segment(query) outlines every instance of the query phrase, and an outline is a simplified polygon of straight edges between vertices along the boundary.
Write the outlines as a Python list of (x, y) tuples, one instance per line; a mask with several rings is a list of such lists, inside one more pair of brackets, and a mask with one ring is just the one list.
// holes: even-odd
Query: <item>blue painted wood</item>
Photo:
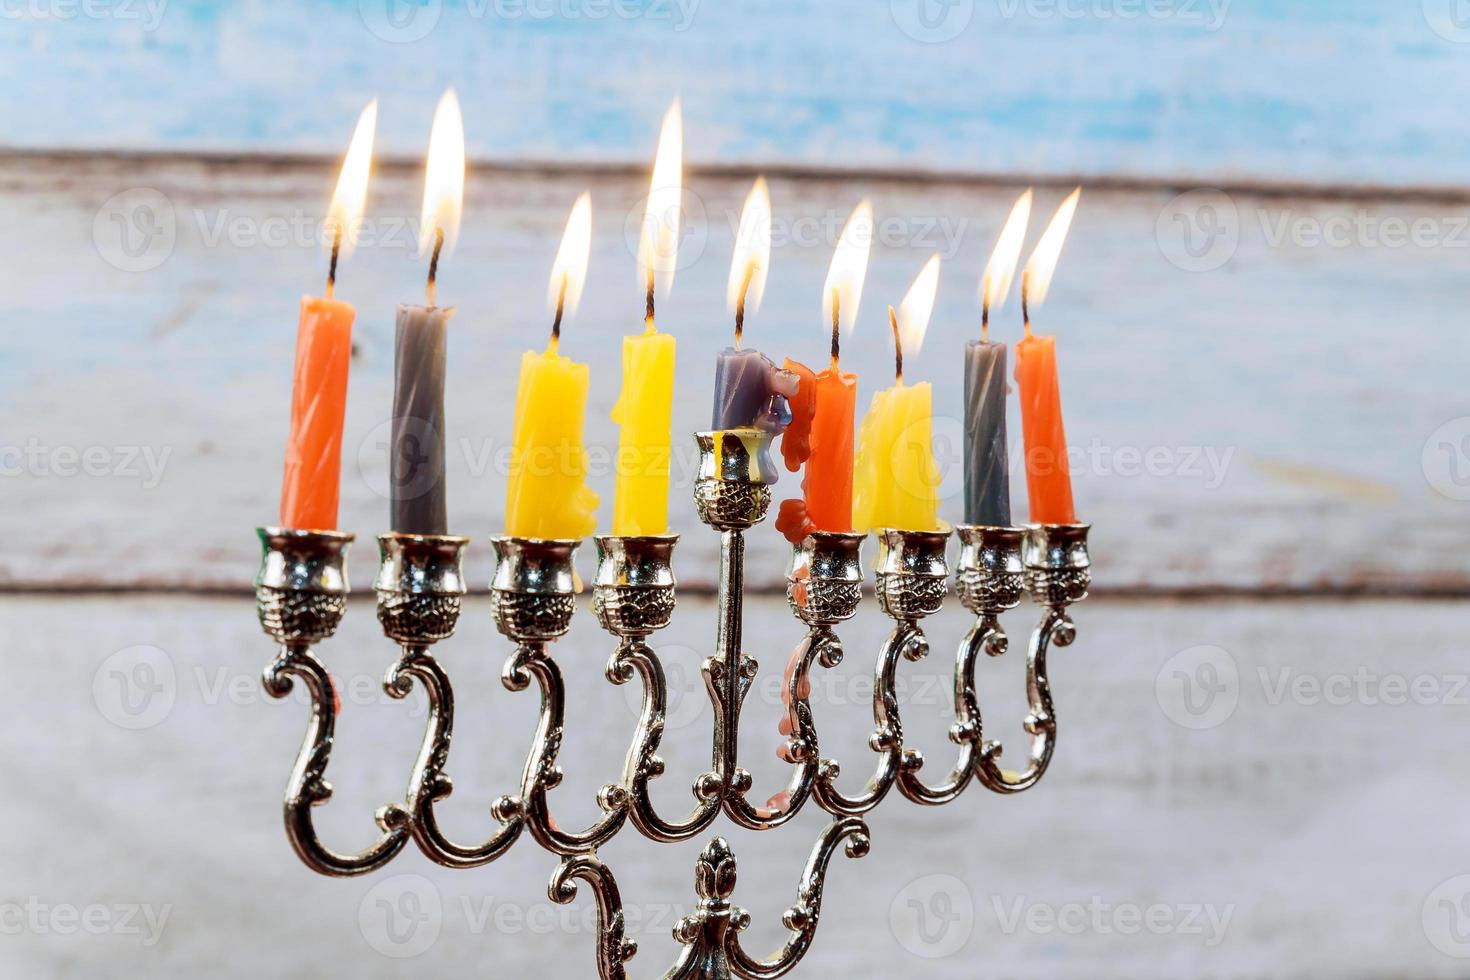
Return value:
[[(1366, 0), (904, 0), (827, 3), (799, 0), (396, 0), (295, 4), (96, 0), (104, 18), (7, 16), (0, 24), (0, 79), (10, 93), (0, 128), (0, 145), (341, 152), (358, 108), (375, 94), (384, 100), (380, 144), (386, 153), (421, 154), (436, 97), (446, 84), (461, 90), (472, 153), (505, 160), (647, 161), (663, 108), (675, 93), (685, 100), (691, 161), (995, 173), (1121, 175), (1171, 179), (1454, 185), (1470, 164), (1470, 121), (1451, 98), (1470, 83), (1470, 25), (1457, 26), (1454, 0), (1390, 4)], [(39, 9), (70, 10), (62, 0), (48, 0)]]
[[(1464, 307), (1466, 224), (1460, 208), (1421, 203), (1319, 201), (1238, 196), (1225, 218), (1239, 242), (1214, 268), (1181, 252), (1170, 192), (1087, 192), (1038, 330), (1057, 333), (1069, 440), (1083, 453), (1076, 465), (1078, 514), (1095, 523), (1100, 586), (1119, 590), (1469, 589), (1470, 399), (1463, 381), (1470, 341), (1453, 310)], [(327, 260), (312, 238), (335, 170), (330, 163), (292, 167), (0, 159), (0, 204), (10, 221), (0, 247), (10, 329), (0, 332), (0, 446), (1, 584), (196, 587), (239, 586), (258, 559), (251, 529), (276, 517), (299, 294), (321, 289)], [(477, 539), (469, 559), (473, 582), (489, 582), (488, 536), (502, 529), (506, 451), (519, 352), (546, 344), (545, 281), (572, 201), (590, 184), (595, 210), (591, 271), (581, 311), (565, 325), (562, 351), (594, 366), (587, 425), (603, 527), (610, 511), (620, 336), (641, 329), (642, 301), (626, 224), (647, 185), (638, 177), (508, 173), (472, 169), (462, 239), (441, 266), (440, 299), (459, 306), (450, 331), (448, 397), (451, 528)], [(771, 181), (777, 232), (766, 302), (747, 322), (746, 342), (774, 356), (824, 363), (829, 337), (820, 315), (820, 289), (840, 226), (853, 202), (871, 194), (879, 229), (858, 326), (844, 347), (843, 366), (860, 374), (860, 407), (893, 375), (883, 304), (896, 302), (932, 251), (946, 257), (935, 316), (925, 347), (906, 360), (912, 378), (933, 381), (946, 519), (959, 520), (963, 345), (978, 334), (977, 281), (1018, 188), (781, 178)], [(393, 306), (421, 298), (426, 263), (414, 254), (419, 174), (381, 172), (368, 198), (377, 238), (343, 263), (338, 294), (359, 307), (346, 428), (342, 526), (363, 536), (353, 567), (358, 583), (372, 580), (372, 536), (387, 525), (385, 444), (391, 395)], [(699, 178), (680, 270), (658, 322), (679, 339), (675, 416), (684, 434), (708, 423), (715, 353), (731, 341), (725, 286), (737, 218), (750, 178)], [(1417, 247), (1272, 245), (1275, 227), (1358, 220), (1429, 222), (1445, 239)], [(671, 518), (684, 535), (678, 574), (686, 584), (711, 582), (718, 537), (696, 523), (687, 476), (693, 440), (685, 435)], [(130, 259), (120, 249), (117, 216), (136, 233), (148, 216), (108, 201), (123, 187), (155, 188), (172, 234)], [(781, 589), (788, 549), (769, 526), (751, 538), (748, 582)], [(1021, 334), (1015, 299), (994, 320), (996, 340)], [(102, 473), (80, 473), (76, 454), (101, 450)], [(1061, 195), (1039, 191), (1038, 212), (1048, 213)], [(169, 454), (154, 480), (147, 454)]]

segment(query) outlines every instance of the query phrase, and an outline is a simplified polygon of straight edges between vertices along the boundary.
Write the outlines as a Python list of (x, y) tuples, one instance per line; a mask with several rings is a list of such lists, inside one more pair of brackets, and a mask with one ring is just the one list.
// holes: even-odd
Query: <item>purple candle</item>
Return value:
[(739, 428), (760, 428), (778, 434), (791, 422), (791, 414), (788, 399), (796, 394), (798, 382), (796, 374), (779, 368), (758, 350), (731, 348), (724, 349), (717, 357), (712, 428), (717, 431)]

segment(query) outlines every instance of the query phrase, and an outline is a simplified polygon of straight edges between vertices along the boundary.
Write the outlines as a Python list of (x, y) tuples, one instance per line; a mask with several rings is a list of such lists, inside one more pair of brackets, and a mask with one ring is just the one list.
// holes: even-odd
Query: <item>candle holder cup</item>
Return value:
[(948, 581), (949, 574), (945, 552), (950, 535), (949, 531), (911, 531), (888, 528), (879, 532), (879, 556), (877, 578), (877, 592), (882, 610), (894, 619), (917, 620), (938, 612), (942, 607), (949, 586)]
[(1026, 576), (1022, 556), (1023, 540), (1026, 532), (1023, 528), (974, 525), (959, 525), (956, 530), (961, 543), (960, 556), (956, 566), (956, 590), (964, 607), (977, 616), (1008, 611), (1019, 605), (1026, 593)]
[(642, 536), (620, 536), (606, 535), (596, 537), (599, 559), (593, 592), (593, 607), (599, 621), (607, 631), (620, 636), (646, 636), (669, 625), (675, 606), (675, 579), (671, 563), (672, 552), (678, 540), (678, 535)]
[(698, 513), (704, 523), (721, 530), (746, 530), (764, 520), (771, 502), (771, 489), (776, 472), (770, 454), (773, 433), (764, 429), (750, 428), (696, 433), (696, 440), (699, 452), (699, 464), (695, 486), (695, 500)]
[(463, 552), (469, 540), (463, 537), (416, 535), (389, 532), (379, 536), (380, 570), (374, 585), (377, 596), (377, 614), (386, 636), (402, 644), (430, 645), (453, 635), (461, 612), (462, 598), (467, 591), (463, 573)]
[(518, 642), (553, 640), (562, 636), (569, 630), (575, 609), (575, 596), (581, 586), (572, 560), (581, 541), (573, 539), (531, 539), (506, 536), (491, 539), (497, 555), (497, 565), (491, 587), (495, 621), (500, 631), (509, 638)]
[[(344, 560), (352, 534), (264, 527), (257, 597), (259, 621), (282, 648), (264, 674), (268, 693), (282, 698), (298, 680), (309, 690), (311, 717), (284, 798), (287, 839), (304, 863), (319, 874), (341, 877), (367, 874), (388, 864), (410, 841), (440, 866), (464, 869), (488, 865), (526, 835), (560, 859), (548, 893), (558, 903), (572, 902), (581, 883), (593, 889), (598, 914), (597, 969), (602, 980), (626, 980), (626, 962), (633, 954), (616, 879), (598, 851), (629, 824), (655, 842), (685, 841), (704, 833), (721, 814), (742, 828), (764, 832), (786, 824), (812, 802), (830, 816), (800, 876), (796, 901), (783, 916), (787, 940), (770, 958), (754, 958), (741, 943), (752, 917), (734, 904), (735, 854), (717, 837), (696, 863), (697, 905), (674, 931), (683, 951), (667, 977), (758, 980), (790, 974), (811, 947), (819, 923), (825, 877), (838, 849), (859, 858), (870, 848), (865, 816), (893, 792), (925, 807), (949, 803), (976, 781), (999, 794), (1016, 794), (1039, 783), (1056, 745), (1056, 723), (1046, 666), (1047, 653), (1076, 639), (1069, 606), (1085, 598), (1091, 581), (1086, 525), (961, 526), (952, 586), (974, 621), (955, 653), (953, 764), (932, 782), (923, 752), (906, 743), (897, 690), (899, 665), (929, 655), (923, 622), (941, 611), (952, 580), (946, 552), (950, 531), (879, 531), (876, 597), (893, 628), (876, 650), (871, 747), (875, 770), (855, 792), (840, 789), (842, 766), (822, 752), (810, 695), (813, 670), (839, 668), (845, 656), (837, 630), (862, 607), (862, 533), (812, 532), (794, 549), (787, 574), (787, 602), (806, 631), (785, 668), (777, 755), (791, 767), (786, 786), (753, 803), (751, 774), (739, 765), (739, 718), (759, 666), (743, 649), (744, 533), (766, 517), (771, 495), (770, 433), (754, 429), (699, 433), (700, 467), (694, 493), (701, 519), (721, 535), (713, 651), (701, 667), (712, 710), (710, 766), (692, 779), (694, 808), (681, 818), (669, 818), (654, 804), (649, 785), (666, 771), (658, 750), (665, 734), (670, 691), (660, 657), (647, 640), (670, 623), (677, 600), (672, 558), (677, 536), (600, 536), (591, 600), (599, 624), (617, 640), (604, 673), (614, 684), (641, 683), (643, 700), (620, 778), (596, 793), (601, 816), (585, 829), (569, 830), (552, 815), (551, 796), (565, 778), (557, 760), (567, 724), (565, 681), (552, 649), (570, 628), (580, 587), (573, 561), (580, 541), (498, 537), (490, 603), (497, 628), (513, 642), (501, 679), (512, 692), (534, 689), (541, 695), (538, 720), (517, 788), (494, 801), (486, 834), (475, 844), (452, 841), (439, 824), (436, 807), (454, 788), (446, 772), (454, 719), (453, 684), (433, 650), (452, 635), (463, 610), (465, 537), (381, 534), (377, 613), (385, 634), (401, 648), (383, 683), (395, 699), (422, 683), (430, 706), (422, 743), (402, 800), (377, 809), (378, 839), (357, 854), (332, 851), (316, 834), (311, 813), (333, 793), (326, 779), (338, 700), (330, 675), (311, 648), (334, 634), (345, 612), (348, 588)], [(1000, 742), (985, 739), (974, 675), (982, 652), (999, 657), (1009, 646), (999, 619), (1029, 597), (1043, 609), (1027, 657), (1029, 755), (1023, 770), (1002, 768)]]
[(866, 534), (816, 531), (811, 533), (794, 548), (791, 566), (787, 576), (787, 599), (794, 613), (809, 626), (834, 626), (853, 617), (859, 608), (862, 589), (861, 547), (866, 538)]
[(280, 644), (318, 642), (334, 635), (344, 615), (349, 588), (345, 566), (346, 553), (355, 535), (333, 531), (313, 531), (266, 527), (257, 530), (262, 546), (262, 561), (255, 581), (258, 614), (263, 630)]

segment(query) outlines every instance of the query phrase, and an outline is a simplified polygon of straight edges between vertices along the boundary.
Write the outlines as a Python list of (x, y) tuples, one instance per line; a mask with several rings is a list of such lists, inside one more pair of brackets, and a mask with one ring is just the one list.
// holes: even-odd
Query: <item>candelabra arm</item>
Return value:
[(623, 964), (637, 953), (637, 943), (626, 939), (626, 924), (620, 892), (611, 871), (594, 855), (578, 855), (564, 858), (554, 873), (548, 889), (550, 899), (559, 904), (569, 904), (577, 895), (577, 878), (585, 882), (593, 889), (598, 911), (598, 931), (597, 954), (598, 976), (603, 980), (626, 980), (627, 974)]
[(325, 775), (333, 743), (338, 700), (336, 689), (327, 671), (306, 642), (286, 642), (278, 656), (264, 671), (263, 680), (267, 693), (274, 698), (285, 698), (293, 688), (293, 678), (305, 684), (311, 700), (311, 717), (286, 790), (283, 810), (286, 833), (294, 851), (307, 866), (320, 874), (338, 877), (362, 876), (384, 866), (402, 850), (409, 838), (407, 827), (392, 824), (386, 807), (379, 811), (378, 820), (383, 833), (376, 843), (357, 854), (342, 854), (324, 845), (316, 833), (311, 809), (330, 800), (333, 790)]
[(423, 743), (413, 771), (405, 807), (389, 806), (386, 816), (390, 826), (406, 826), (423, 853), (442, 866), (460, 869), (478, 867), (496, 860), (518, 840), (524, 827), (519, 798), (503, 796), (492, 806), (492, 815), (499, 825), (485, 842), (477, 845), (461, 845), (447, 838), (436, 819), (435, 804), (451, 795), (454, 784), (444, 770), (448, 758), (454, 721), (454, 696), (449, 677), (432, 653), (424, 646), (405, 645), (400, 660), (390, 669), (384, 680), (385, 691), (394, 698), (406, 697), (417, 679), (424, 687), (430, 708)]
[(928, 656), (929, 643), (918, 621), (941, 610), (949, 586), (945, 550), (950, 535), (949, 531), (915, 531), (887, 528), (879, 530), (879, 553), (876, 589), (881, 608), (896, 624), (879, 653), (875, 669), (873, 710), (876, 728), (868, 743), (879, 756), (877, 770), (858, 796), (846, 796), (835, 787), (841, 769), (835, 762), (824, 758), (819, 768), (815, 793), (819, 806), (836, 816), (858, 816), (878, 806), (906, 767), (915, 770), (923, 763), (918, 752), (905, 753), (896, 684), (899, 658), (918, 661)]
[(961, 795), (974, 777), (978, 758), (981, 722), (974, 677), (976, 664), (982, 649), (995, 655), (1004, 650), (1006, 638), (995, 616), (985, 616), (969, 631), (958, 647), (954, 677), (954, 705), (956, 720), (949, 730), (949, 739), (960, 747), (957, 760), (945, 780), (940, 785), (926, 785), (918, 775), (925, 761), (917, 749), (906, 750), (898, 779), (898, 789), (904, 797), (918, 804), (936, 806), (946, 804)]
[(788, 739), (777, 750), (777, 757), (795, 767), (787, 787), (758, 808), (748, 801), (744, 792), (729, 794), (724, 803), (725, 814), (738, 825), (753, 830), (768, 830), (785, 824), (799, 812), (813, 792), (819, 761), (819, 745), (816, 725), (810, 702), (810, 672), (817, 661), (829, 669), (840, 665), (843, 655), (841, 641), (829, 625), (815, 625), (793, 653), (783, 681), (783, 702), (785, 710), (778, 731)]
[(867, 855), (870, 845), (868, 827), (859, 817), (846, 817), (829, 824), (815, 846), (799, 882), (797, 900), (783, 915), (783, 925), (793, 933), (779, 952), (766, 959), (754, 959), (741, 948), (738, 929), (727, 933), (726, 950), (732, 973), (746, 980), (773, 980), (792, 971), (811, 947), (819, 923), (826, 872), (839, 845), (846, 841), (846, 855), (854, 859)]
[(914, 621), (900, 621), (881, 648), (874, 672), (874, 696), (873, 707), (875, 730), (869, 738), (869, 746), (879, 756), (875, 771), (861, 792), (854, 796), (845, 795), (835, 786), (842, 769), (833, 759), (823, 758), (819, 766), (814, 791), (819, 806), (835, 816), (860, 816), (877, 807), (895, 783), (903, 757), (903, 734), (896, 688), (899, 658), (918, 661), (928, 654), (928, 640)]
[(649, 789), (650, 783), (665, 772), (665, 761), (657, 754), (664, 730), (668, 699), (667, 683), (661, 660), (643, 638), (637, 636), (624, 638), (608, 664), (606, 675), (615, 684), (628, 683), (636, 672), (644, 687), (642, 706), (635, 739), (626, 758), (623, 787), (614, 788), (623, 794), (629, 819), (642, 834), (655, 841), (668, 842), (687, 840), (707, 828), (718, 815), (725, 780), (718, 768), (722, 757), (722, 735), (727, 723), (723, 703), (716, 692), (710, 660), (705, 663), (704, 674), (714, 710), (714, 732), (713, 769), (700, 776), (693, 787), (697, 803), (691, 814), (681, 821), (671, 821), (660, 815), (652, 801)]
[(524, 818), (533, 837), (546, 849), (562, 856), (594, 851), (615, 836), (628, 817), (626, 792), (619, 786), (605, 786), (597, 797), (605, 815), (585, 831), (569, 832), (562, 829), (550, 812), (547, 794), (562, 782), (564, 774), (557, 762), (565, 727), (565, 684), (560, 668), (548, 654), (544, 641), (521, 642), (505, 667), (502, 680), (511, 691), (525, 690), (535, 680), (541, 692), (540, 714), (535, 739), (524, 770), (521, 795)]
[(1022, 792), (1036, 785), (1044, 775), (1053, 756), (1056, 742), (1056, 722), (1047, 671), (1047, 655), (1050, 646), (1066, 647), (1075, 639), (1075, 628), (1064, 605), (1046, 608), (1041, 624), (1032, 633), (1027, 660), (1027, 694), (1030, 708), (1024, 723), (1025, 730), (1031, 736), (1028, 766), (1022, 771), (1005, 770), (999, 764), (1003, 746), (997, 740), (984, 741), (980, 751), (976, 775), (990, 789), (1003, 795)]
[[(1042, 620), (1031, 636), (1027, 662), (1027, 691), (1029, 710), (1024, 727), (1031, 737), (1028, 766), (1019, 772), (1000, 767), (1001, 743), (982, 740), (976, 774), (982, 783), (995, 792), (1009, 794), (1025, 791), (1038, 783), (1049, 767), (1056, 745), (1056, 721), (1047, 670), (1047, 656), (1051, 646), (1067, 647), (1076, 639), (1076, 629), (1068, 612), (1070, 605), (1086, 598), (1091, 582), (1088, 525), (1043, 524), (1026, 527), (1022, 548), (1025, 589), (1044, 610)], [(978, 606), (972, 607), (983, 616), (995, 609)], [(994, 656), (1006, 652), (1003, 644), (990, 651)]]

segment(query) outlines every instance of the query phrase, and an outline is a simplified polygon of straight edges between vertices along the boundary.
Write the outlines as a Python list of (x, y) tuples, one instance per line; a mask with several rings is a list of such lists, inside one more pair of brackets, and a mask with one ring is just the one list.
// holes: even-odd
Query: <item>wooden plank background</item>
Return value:
[[(738, 208), (756, 171), (771, 173), (778, 235), (770, 287), (747, 337), (774, 356), (824, 357), (817, 295), (841, 220), (867, 195), (882, 222), (860, 323), (844, 353), (869, 398), (891, 370), (883, 313), (933, 251), (946, 260), (934, 326), (909, 370), (935, 383), (946, 517), (958, 517), (959, 348), (976, 333), (978, 274), (1015, 194), (1035, 184), (1043, 217), (1080, 178), (1088, 188), (1040, 328), (1058, 333), (1080, 514), (1095, 523), (1096, 597), (1078, 609), (1079, 644), (1053, 658), (1062, 743), (1044, 786), (1012, 800), (980, 790), (938, 812), (893, 800), (873, 817), (874, 853), (835, 864), (809, 977), (1463, 977), (1455, 911), (1466, 906), (1466, 791), (1457, 763), (1466, 698), (1462, 599), (1470, 593), (1470, 397), (1464, 385), (1469, 123), (1451, 96), (1470, 81), (1469, 33), (1444, 1), (969, 0), (892, 2), (630, 0), (605, 18), (535, 0), (344, 0), (315, 4), (45, 0), (0, 11), (0, 212), (8, 328), (0, 333), (0, 617), (13, 667), (0, 781), (12, 789), (0, 875), (0, 962), (24, 976), (587, 975), (593, 956), (584, 894), (572, 919), (542, 900), (552, 859), (527, 843), (479, 874), (449, 873), (410, 853), (384, 874), (351, 883), (316, 879), (295, 862), (279, 828), (279, 794), (306, 715), (301, 701), (267, 702), (255, 677), (269, 650), (246, 596), (258, 555), (251, 529), (275, 517), (298, 295), (321, 288), (325, 263), (315, 233), (354, 114), (374, 94), (383, 104), (370, 238), (343, 266), (340, 293), (358, 305), (341, 523), (360, 535), (351, 574), (364, 592), (387, 507), (381, 492), (394, 304), (419, 298), (424, 270), (411, 245), (432, 103), (450, 83), (461, 92), (472, 156), (462, 242), (443, 266), (441, 297), (458, 305), (449, 351), (450, 513), (478, 587), (490, 577), (488, 536), (499, 531), (516, 355), (545, 341), (544, 281), (571, 201), (590, 188), (597, 213), (590, 282), (563, 349), (594, 366), (588, 433), (595, 463), (613, 448), (619, 336), (638, 328), (641, 305), (626, 227), (639, 210), (658, 119), (673, 93), (684, 99), (690, 172), (684, 263), (659, 323), (679, 337), (676, 417), (686, 431), (706, 425), (713, 354), (729, 340), (724, 284)], [(419, 737), (423, 704), (386, 701), (375, 684), (391, 653), (362, 600), (324, 654), (345, 691), (324, 832), (343, 849), (366, 842), (371, 809), (400, 795)], [(502, 644), (478, 595), (443, 654), (461, 697), (446, 826), (464, 839), (482, 832), (489, 803), (517, 780), (535, 701), (499, 687)], [(673, 493), (684, 601), (662, 644), (675, 694), (660, 801), (683, 805), (708, 734), (697, 665), (711, 636), (714, 536), (695, 522), (686, 479)], [(586, 823), (596, 789), (618, 772), (635, 709), (600, 676), (607, 643), (584, 610), (558, 655), (572, 686), (558, 818)], [(777, 785), (774, 684), (797, 629), (780, 598), (785, 546), (768, 526), (750, 544), (748, 651), (762, 661), (740, 755), (761, 789)], [(667, 920), (689, 909), (695, 843), (660, 849), (627, 832), (605, 851), (637, 916), (635, 976), (654, 975), (673, 958)], [(815, 684), (824, 745), (855, 782), (867, 768), (869, 646), (885, 627), (871, 601), (848, 631), (849, 659)], [(733, 833), (754, 948), (769, 947), (820, 818), (813, 812), (780, 834)], [(935, 656), (904, 669), (905, 732), (939, 767), (948, 761), (945, 650), (963, 627), (957, 611), (934, 621)], [(1017, 907), (1061, 916), (1096, 906), (1205, 913), (1204, 926), (1126, 934), (1107, 916), (1075, 931), (1004, 925)], [(986, 726), (1020, 752), (1022, 657), (980, 666)], [(17, 910), (138, 907), (170, 917), (153, 943), (145, 918), (98, 934), (16, 922)], [(413, 958), (384, 931), (382, 909), (430, 900), (437, 936)], [(1014, 302), (995, 331), (1019, 335)]]
[(6, 17), (0, 33), (0, 79), (27, 92), (7, 105), (0, 145), (340, 152), (358, 109), (373, 94), (383, 98), (381, 145), (386, 152), (419, 157), (439, 91), (453, 83), (463, 96), (471, 152), (486, 159), (647, 163), (659, 117), (672, 94), (682, 95), (689, 118), (689, 158), (700, 162), (1101, 177), (1458, 187), (1470, 153), (1470, 123), (1447, 96), (1470, 82), (1469, 29), (1457, 25), (1453, 0), (1396, 3), (1356, 0), (923, 0), (933, 31), (920, 27), (918, 0), (748, 0), (737, 5), (688, 0), (346, 0), (313, 4), (308, 15), (291, 4), (97, 0), (102, 16)]
[[(1461, 297), (1464, 250), (1450, 241), (1461, 206), (1429, 199), (1348, 201), (1236, 195), (1236, 252), (1219, 269), (1200, 271), (1176, 237), (1172, 190), (1088, 193), (1050, 300), (1037, 322), (1060, 336), (1069, 437), (1084, 453), (1076, 474), (1080, 515), (1094, 522), (1103, 590), (1462, 592), (1470, 583), (1464, 504), (1433, 489), (1431, 476), (1452, 492), (1456, 421), (1470, 415), (1460, 371), (1468, 341), (1450, 311)], [(13, 230), (0, 244), (16, 324), (4, 337), (4, 400), (15, 427), (0, 573), (11, 587), (241, 587), (255, 562), (252, 527), (275, 520), (298, 295), (320, 287), (324, 263), (312, 231), (331, 175), (329, 166), (20, 157), (0, 164)], [(608, 414), (617, 393), (619, 336), (638, 329), (641, 303), (625, 227), (643, 187), (635, 176), (474, 170), (461, 245), (445, 262), (440, 296), (459, 307), (449, 354), (452, 530), (480, 539), (470, 559), (475, 582), (489, 580), (488, 536), (499, 532), (517, 355), (546, 336), (543, 283), (571, 200), (590, 185), (599, 217), (584, 310), (568, 325), (564, 350), (595, 365), (587, 438), (604, 462), (617, 444)], [(853, 202), (868, 194), (890, 227), (873, 257), (862, 316), (844, 361), (862, 375), (862, 402), (892, 375), (882, 303), (896, 301), (931, 251), (947, 257), (931, 335), (909, 371), (935, 382), (939, 448), (947, 470), (945, 515), (958, 520), (961, 374), (954, 355), (977, 330), (976, 281), (1017, 186), (812, 178), (774, 181), (777, 221), (793, 240), (777, 246), (764, 309), (750, 321), (748, 340), (775, 355), (819, 359), (826, 349), (817, 299), (835, 235)], [(410, 246), (420, 184), (416, 170), (386, 169), (373, 184), (376, 245), (362, 247), (343, 267), (339, 293), (360, 307), (346, 438), (343, 527), (359, 533), (358, 581), (370, 580), (373, 536), (384, 527), (382, 433), (390, 403), (392, 307), (419, 299), (424, 268)], [(750, 178), (694, 176), (687, 258), (659, 320), (680, 339), (676, 416), (685, 432), (708, 425), (708, 373), (731, 332), (723, 298), (734, 224)], [(1427, 248), (1274, 244), (1277, 228), (1357, 219), (1430, 221), (1446, 238)], [(676, 529), (688, 534), (678, 570), (691, 586), (710, 582), (714, 537), (694, 521), (686, 477), (673, 490)], [(779, 589), (785, 545), (766, 527), (754, 535), (751, 582)], [(155, 219), (172, 230), (134, 260), (121, 250), (121, 228)], [(107, 464), (87, 475), (74, 456), (102, 446)], [(1015, 303), (996, 325), (999, 336), (1019, 335)], [(594, 481), (609, 510), (612, 481), (605, 461)], [(1039, 206), (1050, 211), (1061, 190), (1042, 187)]]
[[(1463, 898), (1470, 799), (1459, 760), (1465, 744), (1462, 603), (1134, 603), (1100, 600), (1078, 607), (1079, 643), (1054, 659), (1060, 746), (1050, 774), (1033, 793), (1002, 799), (977, 786), (945, 809), (920, 809), (895, 796), (872, 816), (873, 852), (860, 862), (834, 861), (817, 941), (799, 977), (1094, 978), (1183, 977), (1461, 978), (1441, 898)], [(569, 918), (544, 898), (553, 859), (526, 840), (490, 868), (451, 873), (408, 851), (377, 876), (349, 881), (322, 880), (299, 865), (281, 833), (279, 799), (307, 714), (299, 698), (270, 702), (255, 673), (270, 651), (242, 600), (4, 597), (0, 606), (16, 676), (4, 773), (16, 793), (3, 818), (15, 846), (5, 856), (5, 902), (140, 904), (171, 915), (154, 945), (145, 934), (7, 934), (3, 954), (17, 976), (289, 976), (590, 976), (594, 957), (586, 891)], [(421, 734), (423, 703), (387, 701), (376, 684), (391, 655), (366, 601), (352, 604), (342, 634), (322, 650), (345, 693), (330, 774), (337, 795), (317, 813), (323, 833), (341, 849), (371, 841), (373, 808), (400, 797)], [(471, 599), (458, 636), (441, 649), (461, 705), (449, 766), (456, 793), (439, 808), (448, 831), (467, 841), (487, 834), (490, 802), (515, 785), (534, 722), (535, 694), (509, 694), (498, 683), (503, 653), (484, 598)], [(606, 641), (585, 614), (560, 649), (574, 718), (560, 757), (568, 778), (551, 798), (559, 821), (581, 827), (595, 817), (594, 793), (618, 771), (636, 714), (629, 694), (601, 678)], [(636, 919), (633, 977), (657, 976), (674, 958), (669, 921), (691, 909), (693, 860), (702, 842), (653, 846), (628, 829), (603, 852)], [(670, 665), (675, 697), (657, 800), (684, 813), (690, 782), (706, 763), (710, 714), (696, 668), (713, 630), (713, 604), (692, 600), (657, 644)], [(814, 810), (769, 835), (719, 825), (741, 860), (736, 900), (754, 914), (750, 949), (775, 949), (800, 866), (823, 821)], [(885, 624), (872, 602), (847, 630), (849, 658), (812, 687), (825, 751), (841, 761), (849, 790), (870, 772), (870, 657)], [(799, 627), (773, 599), (753, 610), (747, 645), (763, 666), (746, 710), (742, 757), (760, 794), (781, 784), (785, 767), (774, 758), (781, 665)], [(902, 670), (905, 736), (939, 766), (949, 765), (946, 652), (963, 626), (956, 612), (933, 622), (934, 655)], [(1330, 682), (1360, 671), (1438, 684), (1439, 704), (1280, 698), (1280, 680)], [(979, 667), (986, 731), (1021, 752), (1022, 658), (1015, 654)], [(1159, 686), (1206, 662), (1220, 666), (1221, 698), (1193, 729), (1171, 722)], [(1127, 932), (1115, 909), (1162, 907), (1175, 925)], [(1068, 926), (1005, 927), (1018, 906), (1072, 916)], [(1183, 919), (1208, 908), (1224, 932)], [(384, 907), (413, 915), (386, 926)], [(1020, 632), (1030, 610), (1007, 619)]]

